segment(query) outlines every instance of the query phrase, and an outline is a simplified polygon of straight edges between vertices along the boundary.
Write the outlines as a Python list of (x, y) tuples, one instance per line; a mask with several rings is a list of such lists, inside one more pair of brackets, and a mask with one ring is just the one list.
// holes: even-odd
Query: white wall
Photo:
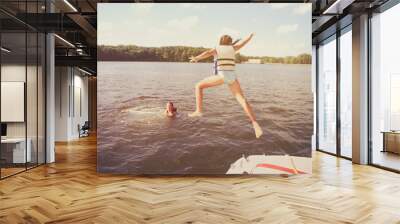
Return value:
[(69, 69), (66, 67), (56, 67), (55, 70), (55, 141), (67, 141), (69, 137), (68, 138), (69, 126), (68, 122), (69, 112), (69, 94), (68, 96), (69, 90), (70, 80)]
[[(20, 122), (7, 122), (7, 138), (23, 138), (27, 136), (31, 143), (30, 147), (32, 152), (32, 161), (35, 162), (37, 157), (40, 163), (44, 163), (44, 150), (45, 145), (44, 138), (45, 133), (44, 128), (45, 124), (44, 115), (44, 79), (43, 81), (44, 75), (42, 72), (41, 67), (31, 66), (25, 66), (25, 64), (3, 64), (1, 67), (1, 82), (22, 82), (26, 83), (26, 107), (22, 106), (22, 114), (26, 112), (27, 120)], [(9, 110), (11, 109), (2, 107), (1, 110)], [(2, 94), (2, 98), (7, 97)], [(38, 152), (40, 156), (36, 156)], [(7, 111), (12, 113), (14, 111)]]
[(7, 82), (1, 81), (1, 108), (4, 108), (4, 110), (1, 110), (1, 122), (24, 122), (25, 93), (25, 82)]
[[(15, 64), (17, 65), (2, 65), (1, 68), (1, 81), (14, 81), (25, 82), (26, 69), (25, 65), (19, 65)], [(15, 122), (11, 123), (7, 123), (7, 137), (25, 137), (25, 123), (23, 122)], [(4, 110), (7, 108), (2, 108), (0, 109)]]
[(56, 141), (67, 141), (79, 138), (78, 125), (83, 125), (88, 119), (88, 78), (81, 72), (75, 68), (69, 67), (56, 67), (56, 80), (55, 87), (56, 85), (55, 98), (55, 120), (56, 125), (55, 138)]
[[(81, 107), (81, 112), (80, 114), (76, 107), (75, 108), (75, 119), (73, 124), (75, 127), (79, 124), (82, 125), (87, 121), (88, 121), (89, 116), (89, 112), (88, 108), (89, 104), (88, 99), (89, 92), (88, 91), (88, 77), (86, 76), (81, 76), (82, 73), (78, 73), (81, 75), (75, 75), (75, 80), (74, 84), (76, 88), (75, 89), (79, 88), (81, 92)], [(76, 136), (80, 133), (76, 132)], [(75, 130), (77, 130), (76, 127)]]
[[(1, 66), (1, 82), (26, 82), (25, 78), (27, 74), (30, 87), (35, 86), (32, 88), (27, 88), (27, 107), (28, 130), (28, 138), (30, 133), (30, 129), (32, 126), (32, 130), (36, 130), (36, 123), (37, 117), (36, 113), (32, 113), (32, 111), (36, 111), (37, 104), (36, 100), (36, 80), (30, 76), (36, 76), (36, 67), (32, 66), (25, 67), (25, 65), (11, 64), (6, 64)], [(25, 137), (25, 122), (7, 122), (7, 133), (8, 137)], [(8, 108), (2, 108), (2, 110), (6, 110)]]

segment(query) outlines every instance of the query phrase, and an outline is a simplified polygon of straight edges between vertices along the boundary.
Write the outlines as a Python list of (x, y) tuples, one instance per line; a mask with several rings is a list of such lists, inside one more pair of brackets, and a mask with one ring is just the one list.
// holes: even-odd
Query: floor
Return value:
[(389, 152), (381, 152), (380, 150), (376, 150), (373, 154), (373, 163), (379, 165), (391, 168), (396, 170), (400, 170), (400, 155), (398, 154), (393, 153)]
[(19, 167), (13, 167), (1, 168), (1, 178), (5, 178), (9, 176), (14, 175), (21, 172), (25, 171), (27, 169), (31, 169), (36, 167), (38, 165), (34, 164), (27, 164), (27, 165), (26, 169), (24, 163), (23, 165), (19, 165)]
[(352, 165), (350, 161), (317, 152), (314, 156), (313, 175), (284, 176), (202, 177), (141, 177), (106, 175), (96, 173), (96, 138), (90, 137), (80, 141), (57, 145), (57, 163), (40, 167), (0, 181), (0, 223), (211, 223), (386, 223), (400, 223), (400, 175), (368, 166)]
[(25, 171), (25, 167), (23, 168), (1, 168), (1, 176), (2, 178), (5, 177), (21, 172)]

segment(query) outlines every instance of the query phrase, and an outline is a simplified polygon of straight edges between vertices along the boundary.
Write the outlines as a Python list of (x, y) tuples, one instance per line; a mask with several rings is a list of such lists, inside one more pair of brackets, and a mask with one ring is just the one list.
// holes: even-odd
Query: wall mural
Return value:
[(311, 138), (313, 131), (313, 96), (311, 90), (311, 4), (224, 3), (136, 3), (110, 4), (104, 3), (98, 5), (98, 172), (132, 174), (300, 174), (311, 173)]

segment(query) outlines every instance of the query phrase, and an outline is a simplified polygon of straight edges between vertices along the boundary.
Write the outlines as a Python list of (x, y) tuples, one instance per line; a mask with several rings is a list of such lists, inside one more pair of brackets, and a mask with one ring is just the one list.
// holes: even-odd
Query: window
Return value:
[(400, 6), (399, 4), (381, 13), (374, 15), (371, 20), (372, 57), (371, 88), (371, 109), (370, 113), (371, 119), (371, 133), (372, 147), (370, 157), (373, 164), (397, 170), (400, 170), (400, 132), (393, 132), (400, 129), (400, 64), (398, 58), (398, 54), (400, 51), (400, 34), (398, 31), (398, 21), (400, 21)]
[(332, 153), (336, 153), (336, 42), (335, 37), (333, 37), (325, 43), (319, 45), (318, 52), (318, 121), (318, 149)]
[(391, 74), (390, 81), (390, 130), (396, 131), (400, 130), (400, 79), (400, 73), (398, 74)]
[(341, 136), (340, 139), (341, 144), (340, 151), (341, 156), (352, 158), (352, 37), (351, 26), (346, 29), (342, 33), (340, 37), (340, 122), (341, 120), (340, 131)]

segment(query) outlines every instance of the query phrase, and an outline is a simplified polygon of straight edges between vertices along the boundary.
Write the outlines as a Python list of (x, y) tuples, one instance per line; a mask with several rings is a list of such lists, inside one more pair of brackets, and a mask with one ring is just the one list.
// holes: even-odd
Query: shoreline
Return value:
[[(167, 63), (186, 64), (209, 64), (213, 65), (215, 63), (209, 62), (199, 62), (195, 63), (187, 62), (178, 62), (160, 61), (123, 61), (105, 60), (98, 60), (97, 63), (106, 63), (108, 62), (113, 63), (117, 62), (118, 63)], [(310, 66), (313, 64), (297, 64), (279, 63), (259, 63), (261, 64), (255, 63), (236, 63), (236, 65), (306, 65)]]

